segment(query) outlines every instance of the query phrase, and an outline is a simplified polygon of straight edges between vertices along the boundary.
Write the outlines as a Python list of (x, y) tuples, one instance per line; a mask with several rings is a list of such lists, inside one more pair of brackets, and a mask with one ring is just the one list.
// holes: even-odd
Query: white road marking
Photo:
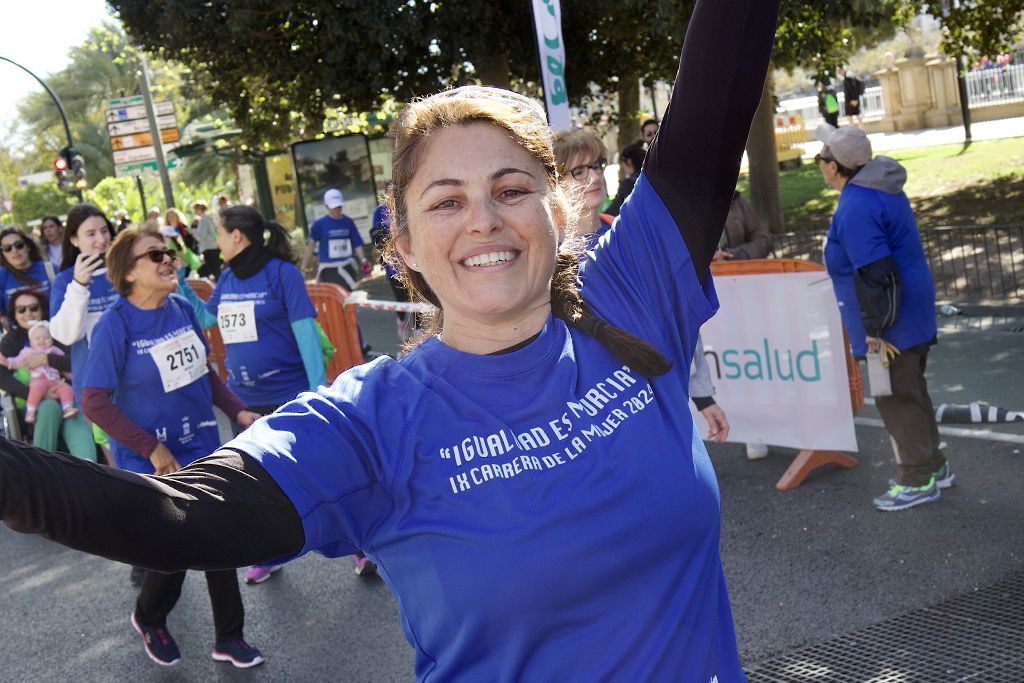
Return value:
[[(940, 425), (938, 429), (939, 433), (945, 435), (979, 439), (1017, 444), (1024, 444), (1024, 435), (1012, 434), (984, 430), (945, 426)], [(865, 426), (884, 428), (883, 420), (872, 418), (854, 417), (855, 424)]]

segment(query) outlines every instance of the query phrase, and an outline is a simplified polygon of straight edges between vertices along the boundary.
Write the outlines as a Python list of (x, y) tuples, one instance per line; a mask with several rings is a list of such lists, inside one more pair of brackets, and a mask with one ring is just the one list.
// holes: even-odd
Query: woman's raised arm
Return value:
[(779, 0), (698, 0), (687, 31), (671, 101), (657, 136), (644, 162), (645, 174), (671, 213), (691, 254), (698, 278), (703, 281), (720, 238), (728, 212), (752, 118), (760, 98), (770, 59), (778, 13)]
[(0, 519), (14, 531), (39, 534), (67, 546), (106, 558), (163, 571), (191, 569), (222, 569), (250, 565), (295, 554), (304, 546), (303, 525), (292, 503), (257, 461), (233, 451), (222, 450), (176, 473), (157, 478), (110, 468), (0, 438)]

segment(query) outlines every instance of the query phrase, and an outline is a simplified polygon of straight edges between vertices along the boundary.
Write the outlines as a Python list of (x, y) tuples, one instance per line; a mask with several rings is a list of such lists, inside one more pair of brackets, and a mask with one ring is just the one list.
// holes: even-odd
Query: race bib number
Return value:
[(352, 251), (351, 241), (348, 239), (330, 239), (328, 242), (328, 255), (331, 260), (345, 259), (351, 257)]
[(218, 306), (218, 325), (224, 344), (229, 344), (258, 341), (258, 335), (255, 317), (255, 301), (249, 301), (222, 303)]
[(208, 370), (205, 347), (193, 329), (183, 333), (151, 348), (149, 352), (157, 366), (165, 394), (187, 385), (206, 375)]

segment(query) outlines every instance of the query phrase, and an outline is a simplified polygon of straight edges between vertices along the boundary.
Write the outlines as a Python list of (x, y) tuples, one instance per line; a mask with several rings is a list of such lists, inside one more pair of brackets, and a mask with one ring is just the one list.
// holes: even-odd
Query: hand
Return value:
[(87, 287), (90, 283), (94, 272), (103, 265), (103, 254), (95, 254), (87, 256), (80, 253), (75, 262), (73, 279), (80, 284)]
[(850, 105), (854, 107), (858, 106), (859, 102), (859, 100), (857, 99), (851, 99), (850, 101)]
[(155, 469), (155, 475), (163, 475), (172, 473), (180, 470), (179, 464), (171, 453), (163, 443), (159, 443), (149, 456), (149, 458)]
[(700, 412), (708, 423), (708, 428), (707, 439), (716, 443), (723, 443), (729, 434), (730, 428), (725, 414), (721, 407), (717, 404), (712, 404)]
[(362, 270), (365, 277), (370, 277), (373, 269), (372, 266), (368, 260), (362, 260)]
[(247, 410), (242, 410), (236, 415), (235, 421), (243, 427), (249, 427), (258, 419), (262, 416), (258, 413)]
[(713, 261), (720, 261), (729, 260), (734, 258), (733, 254), (727, 251), (718, 248), (713, 256)]
[[(47, 354), (41, 353), (32, 353), (25, 356), (24, 361), (25, 366), (31, 371), (40, 367), (48, 365), (48, 358)], [(4, 362), (6, 363), (6, 358)]]

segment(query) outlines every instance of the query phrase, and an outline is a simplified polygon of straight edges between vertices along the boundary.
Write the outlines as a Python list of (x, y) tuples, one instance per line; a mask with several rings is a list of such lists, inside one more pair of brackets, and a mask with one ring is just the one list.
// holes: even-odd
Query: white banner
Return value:
[(562, 39), (560, 4), (559, 0), (532, 0), (533, 11), (546, 108), (549, 123), (556, 132), (567, 131), (571, 129), (571, 119), (568, 102), (565, 78), (565, 51)]
[[(722, 306), (718, 314), (702, 328), (703, 349), (716, 390), (715, 399), (724, 411), (730, 424), (729, 442), (759, 442), (792, 448), (849, 451), (857, 451), (842, 326), (831, 282), (824, 272), (715, 277), (715, 286)], [(706, 430), (706, 423), (691, 403), (690, 407), (703, 434)]]

